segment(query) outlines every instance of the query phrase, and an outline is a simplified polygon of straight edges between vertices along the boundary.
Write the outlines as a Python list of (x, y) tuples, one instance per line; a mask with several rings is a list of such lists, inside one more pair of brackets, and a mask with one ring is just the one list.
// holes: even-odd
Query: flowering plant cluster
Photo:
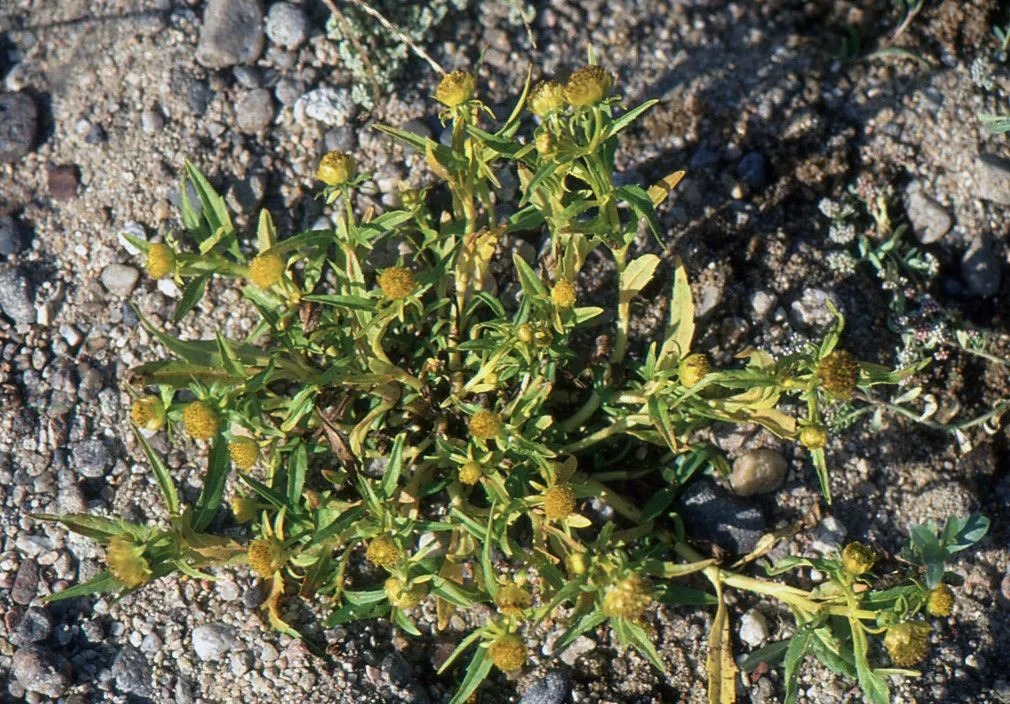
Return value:
[[(618, 136), (657, 101), (624, 109), (609, 71), (590, 62), (563, 82), (526, 83), (513, 113), (500, 125), (479, 98), (474, 75), (460, 70), (444, 76), (435, 95), (452, 135), (448, 145), (387, 126), (383, 131), (419, 151), (448, 192), (451, 205), (440, 211), (428, 191), (403, 191), (401, 207), (363, 216), (353, 208), (354, 192), (368, 179), (349, 154), (328, 153), (318, 167), (323, 199), (335, 212), (336, 227), (279, 238), (269, 212), (261, 212), (253, 244), (239, 236), (219, 195), (199, 172), (187, 165), (181, 215), (188, 235), (153, 245), (135, 238), (151, 277), (171, 277), (184, 288), (173, 322), (192, 312), (213, 276), (234, 277), (261, 319), (245, 339), (180, 340), (142, 321), (171, 356), (131, 371), (133, 429), (164, 496), (169, 520), (157, 528), (94, 515), (43, 516), (99, 541), (106, 549), (108, 570), (54, 599), (100, 592), (128, 593), (175, 571), (206, 580), (213, 565), (245, 564), (268, 585), (262, 614), (272, 628), (302, 638), (283, 605), (292, 593), (321, 599), (328, 626), (383, 616), (405, 633), (422, 636), (415, 614), (424, 600), (435, 605), (437, 628), (478, 602), (493, 605), (498, 615), (463, 639), (440, 669), (454, 673), (467, 656), (453, 704), (467, 700), (493, 671), (516, 672), (526, 666), (533, 636), (545, 621), (567, 624), (555, 650), (607, 623), (617, 639), (664, 668), (647, 622), (656, 603), (716, 607), (710, 639), (709, 696), (716, 703), (733, 700), (735, 669), (724, 590), (733, 587), (776, 599), (796, 615), (796, 636), (763, 659), (783, 657), (792, 698), (797, 664), (807, 653), (857, 678), (873, 702), (887, 700), (882, 672), (867, 663), (867, 636), (881, 634), (895, 664), (903, 668), (925, 657), (928, 627), (919, 614), (947, 617), (953, 600), (942, 560), (985, 533), (981, 520), (964, 521), (909, 555), (901, 586), (876, 591), (868, 575), (877, 558), (869, 548), (851, 544), (837, 560), (788, 559), (769, 571), (817, 568), (827, 581), (809, 591), (743, 573), (783, 536), (768, 536), (756, 551), (730, 568), (692, 548), (694, 535), (673, 510), (675, 496), (696, 473), (724, 471), (727, 462), (698, 432), (717, 423), (757, 424), (808, 453), (826, 500), (831, 501), (826, 454), (834, 431), (825, 410), (840, 402), (866, 404), (876, 385), (898, 383), (916, 368), (895, 371), (860, 360), (839, 347), (842, 316), (819, 344), (778, 360), (757, 349), (742, 355), (740, 367), (720, 369), (694, 344), (695, 322), (688, 273), (680, 262), (633, 251), (641, 221), (659, 238), (656, 210), (683, 176), (675, 172), (649, 188), (614, 183)], [(191, 506), (182, 501), (171, 471), (148, 441), (157, 432), (181, 433), (209, 449), (202, 489)], [(603, 308), (585, 304), (580, 274), (589, 254), (598, 251), (615, 263), (614, 330), (591, 344)], [(633, 303), (646, 287), (667, 280), (671, 289), (669, 324), (656, 342), (629, 339)], [(541, 261), (500, 261), (504, 238), (534, 238), (546, 232), (550, 243)], [(522, 194), (517, 206), (499, 199), (503, 170), (512, 171)], [(709, 580), (714, 593), (674, 582), (691, 574)], [(195, 189), (199, 210), (186, 197)]]

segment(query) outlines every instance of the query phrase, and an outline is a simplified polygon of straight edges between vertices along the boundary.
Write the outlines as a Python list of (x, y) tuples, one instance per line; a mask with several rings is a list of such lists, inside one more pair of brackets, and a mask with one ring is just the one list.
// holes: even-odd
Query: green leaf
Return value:
[(949, 517), (945, 523), (942, 533), (941, 541), (946, 550), (952, 553), (964, 550), (979, 542), (988, 532), (990, 525), (989, 519), (979, 514), (974, 514), (967, 517)]
[(193, 531), (202, 532), (209, 524), (221, 506), (221, 500), (229, 471), (230, 459), (226, 439), (219, 433), (215, 438), (209, 455), (207, 472), (205, 476), (201, 493), (196, 503), (192, 521)]
[(381, 487), (383, 495), (386, 499), (393, 500), (403, 468), (403, 449), (406, 438), (406, 433), (400, 433), (396, 438), (390, 453), (388, 463), (382, 479)]
[(664, 604), (675, 605), (713, 606), (718, 604), (716, 597), (709, 593), (701, 590), (685, 587), (673, 584), (668, 584), (656, 591), (656, 599)]
[[(654, 235), (658, 236), (659, 224), (651, 198), (647, 191), (638, 185), (627, 185), (615, 189), (614, 194), (620, 200), (628, 204), (639, 219), (645, 219)], [(630, 234), (634, 235), (634, 229)]]
[(690, 352), (695, 330), (695, 310), (685, 267), (679, 257), (675, 261), (675, 276), (673, 289), (670, 301), (670, 318), (664, 335), (664, 339), (657, 362), (657, 369), (669, 369)]
[(466, 674), (458, 690), (448, 704), (462, 704), (467, 701), (480, 685), (487, 677), (493, 664), (490, 659), (487, 648), (478, 647), (467, 668)]
[(442, 664), (437, 671), (437, 674), (441, 674), (450, 667), (452, 663), (476, 641), (481, 637), (481, 630), (474, 630), (465, 638), (459, 643), (451, 654)]
[(122, 519), (113, 519), (85, 513), (77, 513), (58, 515), (43, 513), (38, 514), (30, 513), (31, 517), (38, 520), (57, 522), (74, 532), (99, 542), (103, 542), (109, 538), (127, 532)]
[[(215, 190), (203, 174), (187, 161), (185, 165), (186, 176), (194, 186), (203, 209), (202, 214), (209, 226), (209, 236), (217, 238), (234, 235), (234, 229), (224, 200)], [(186, 190), (185, 185), (182, 191), (185, 195)]]
[(131, 424), (135, 436), (153, 470), (168, 512), (172, 516), (179, 515), (180, 509), (178, 492), (167, 466), (163, 462), (160, 457), (153, 449), (147, 440), (136, 426)]
[(784, 657), (792, 641), (790, 640), (780, 640), (761, 647), (751, 653), (741, 662), (740, 667), (741, 670), (748, 673), (752, 672), (758, 667), (763, 664), (771, 666), (777, 665)]
[(546, 287), (540, 277), (520, 255), (518, 249), (513, 252), (513, 261), (516, 268), (520, 284), (526, 296), (530, 298), (541, 297), (547, 297), (549, 294)]
[(181, 321), (189, 311), (193, 309), (201, 299), (205, 293), (207, 283), (213, 274), (213, 272), (205, 272), (189, 280), (184, 288), (178, 304), (172, 316), (172, 322), (177, 323)]
[(40, 599), (41, 604), (47, 604), (68, 599), (96, 594), (115, 592), (124, 589), (124, 585), (119, 582), (107, 571), (103, 571), (87, 582), (70, 587), (60, 592), (45, 596)]
[(258, 221), (256, 241), (257, 247), (257, 251), (261, 254), (271, 249), (276, 243), (276, 230), (269, 211), (264, 208), (260, 211), (260, 215)]
[(625, 129), (640, 116), (660, 102), (656, 99), (651, 99), (627, 112), (613, 122), (606, 131), (604, 139), (609, 139)]
[(640, 522), (644, 523), (658, 517), (671, 505), (676, 495), (675, 489), (671, 487), (665, 487), (654, 494), (646, 503), (641, 512)]
[(329, 628), (358, 620), (364, 620), (373, 619), (385, 615), (389, 610), (389, 605), (381, 601), (376, 603), (359, 604), (349, 603), (334, 611), (328, 615), (324, 622), (325, 626)]
[(801, 627), (789, 642), (788, 648), (785, 654), (784, 663), (785, 669), (784, 673), (786, 688), (785, 704), (794, 704), (798, 694), (798, 679), (799, 667), (809, 648), (812, 637), (812, 633), (809, 628)]
[(465, 587), (445, 578), (435, 575), (432, 580), (432, 593), (457, 606), (467, 608), (484, 599), (484, 595), (476, 589)]
[(628, 303), (635, 296), (639, 294), (651, 280), (660, 261), (659, 257), (653, 254), (646, 254), (630, 262), (622, 273), (620, 279), (620, 303)]
[(598, 316), (603, 313), (604, 308), (593, 306), (592, 306), (574, 308), (572, 312), (575, 325), (579, 325)]
[(399, 609), (393, 609), (392, 611), (394, 623), (407, 633), (418, 638), (422, 635), (420, 630), (418, 630), (415, 624)]
[(556, 642), (554, 648), (554, 655), (558, 655), (567, 648), (580, 636), (604, 623), (608, 618), (601, 610), (595, 610), (578, 617)]
[(634, 647), (644, 656), (661, 672), (665, 671), (664, 665), (649, 636), (641, 626), (629, 620), (619, 619), (624, 621), (624, 633), (630, 644)]
[(300, 501), (308, 469), (308, 452), (304, 443), (298, 442), (294, 450), (289, 456), (287, 464), (287, 478), (286, 491), (289, 504), (296, 504)]

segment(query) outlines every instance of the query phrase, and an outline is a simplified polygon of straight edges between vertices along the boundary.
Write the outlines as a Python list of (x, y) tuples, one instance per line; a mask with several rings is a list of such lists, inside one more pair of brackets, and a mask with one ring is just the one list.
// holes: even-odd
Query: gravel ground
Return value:
[[(89, 511), (157, 522), (165, 519), (153, 478), (128, 432), (125, 370), (157, 353), (129, 303), (158, 325), (166, 324), (180, 291), (150, 282), (118, 236), (123, 230), (153, 240), (181, 227), (174, 205), (184, 159), (207, 173), (246, 226), (261, 205), (270, 208), (282, 231), (306, 228), (327, 215), (312, 197), (315, 161), (327, 148), (351, 149), (376, 176), (376, 189), (358, 200), (360, 209), (393, 204), (399, 181), (418, 185), (428, 177), (422, 162), (367, 126), (377, 120), (438, 136), (440, 128), (429, 96), (436, 78), (416, 60), (370, 113), (353, 105), (350, 74), (323, 28), (328, 12), (322, 2), (264, 3), (248, 0), (5, 0), (0, 5), (0, 420), (0, 680), (0, 700), (39, 702), (443, 702), (451, 686), (432, 672), (469, 627), (463, 619), (417, 643), (382, 624), (358, 624), (325, 632), (336, 658), (317, 660), (299, 642), (265, 630), (256, 611), (262, 595), (247, 569), (220, 569), (218, 583), (168, 578), (121, 601), (81, 599), (40, 608), (37, 599), (97, 574), (104, 556), (91, 542), (30, 518), (28, 512)], [(891, 1), (769, 0), (765, 2), (552, 0), (537, 3), (529, 31), (511, 21), (507, 5), (486, 0), (452, 12), (429, 47), (446, 68), (469, 67), (486, 47), (481, 75), (490, 104), (504, 104), (519, 91), (519, 67), (532, 60), (546, 76), (573, 68), (590, 40), (631, 103), (655, 96), (663, 101), (632, 133), (617, 157), (628, 181), (648, 183), (680, 167), (689, 175), (662, 212), (664, 242), (642, 245), (683, 257), (694, 281), (702, 339), (720, 364), (750, 345), (782, 353), (823, 330), (826, 298), (849, 317), (844, 343), (862, 358), (895, 364), (900, 339), (884, 325), (888, 296), (867, 266), (849, 272), (829, 264), (829, 224), (816, 205), (860, 180), (893, 187), (919, 237), (941, 264), (931, 293), (944, 305), (994, 336), (996, 354), (1010, 322), (1006, 280), (1010, 141), (985, 131), (976, 114), (1007, 111), (1010, 74), (991, 26), (1010, 20), (996, 0), (927, 0), (921, 14), (892, 42), (899, 19)], [(938, 632), (922, 678), (894, 683), (897, 701), (1010, 702), (1010, 555), (1007, 548), (1007, 434), (972, 431), (960, 445), (951, 436), (890, 418), (879, 431), (860, 424), (829, 446), (835, 504), (823, 510), (819, 524), (784, 547), (786, 552), (829, 552), (848, 539), (862, 539), (895, 554), (909, 522), (980, 510), (994, 521), (989, 537), (956, 568), (965, 580), (951, 625)], [(636, 654), (617, 651), (605, 629), (581, 639), (559, 659), (546, 650), (518, 681), (494, 674), (479, 701), (559, 702), (570, 686), (573, 702), (703, 702), (707, 612), (661, 608), (649, 615), (668, 673), (658, 673)], [(745, 428), (712, 435), (732, 459), (756, 447), (776, 448), (785, 459), (785, 482), (774, 492), (742, 499), (710, 484), (694, 491), (695, 525), (743, 526), (724, 532), (731, 548), (806, 515), (820, 503), (815, 478), (803, 453)], [(1010, 393), (1002, 368), (956, 354), (931, 366), (919, 379), (945, 409), (970, 417)], [(218, 284), (175, 332), (185, 337), (242, 334), (253, 322), (235, 289)], [(733, 605), (740, 653), (783, 634), (784, 613), (743, 598)], [(811, 664), (801, 672), (801, 702), (858, 701), (853, 685)], [(193, 494), (200, 470), (193, 447), (156, 438), (185, 491)], [(660, 279), (636, 305), (638, 343), (655, 333), (667, 313)], [(739, 700), (770, 703), (782, 697), (780, 671), (740, 678)], [(590, 296), (609, 282), (606, 263), (590, 261), (582, 284)], [(849, 27), (861, 39), (858, 55), (840, 52)], [(421, 631), (432, 632), (433, 613), (418, 612)]]

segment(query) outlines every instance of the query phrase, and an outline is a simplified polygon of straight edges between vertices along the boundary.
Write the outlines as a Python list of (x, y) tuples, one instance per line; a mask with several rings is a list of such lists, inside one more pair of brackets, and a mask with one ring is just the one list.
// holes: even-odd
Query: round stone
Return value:
[(111, 453), (105, 443), (99, 439), (89, 439), (77, 443), (72, 450), (72, 458), (74, 466), (81, 475), (88, 478), (98, 478), (104, 476), (106, 470), (112, 461)]
[(287, 49), (296, 49), (304, 43), (308, 36), (309, 30), (309, 22), (304, 12), (296, 6), (287, 2), (276, 2), (271, 7), (267, 16), (265, 29), (268, 39), (274, 44)]
[(274, 116), (274, 104), (273, 97), (267, 89), (256, 89), (246, 93), (235, 105), (237, 125), (241, 131), (248, 133), (258, 132), (266, 128), (271, 122)]
[(19, 684), (26, 690), (56, 698), (61, 697), (70, 685), (70, 667), (66, 659), (38, 645), (32, 645), (18, 650), (13, 656), (11, 672)]
[(754, 609), (750, 609), (741, 616), (739, 628), (739, 637), (741, 641), (752, 648), (760, 646), (768, 637), (769, 634), (767, 621), (763, 614)]
[(741, 496), (750, 496), (754, 494), (771, 492), (779, 488), (785, 479), (788, 467), (785, 458), (779, 453), (773, 450), (762, 448), (748, 452), (735, 460), (730, 478), (730, 483), (735, 493)]
[(238, 642), (234, 629), (226, 624), (220, 623), (210, 623), (197, 626), (192, 633), (192, 646), (198, 657), (205, 661), (219, 661), (237, 646)]
[(101, 282), (110, 293), (123, 296), (128, 296), (134, 289), (140, 277), (140, 273), (136, 268), (121, 264), (111, 264), (104, 269), (101, 275)]

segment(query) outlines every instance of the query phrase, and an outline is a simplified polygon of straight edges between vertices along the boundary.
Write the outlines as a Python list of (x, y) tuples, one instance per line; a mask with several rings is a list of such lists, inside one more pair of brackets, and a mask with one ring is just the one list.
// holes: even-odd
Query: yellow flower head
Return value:
[(381, 535), (372, 539), (369, 543), (366, 550), (366, 558), (375, 565), (389, 569), (396, 566), (402, 560), (402, 554), (399, 548), (390, 537)]
[(183, 411), (183, 424), (186, 431), (191, 437), (197, 440), (209, 440), (219, 431), (220, 419), (216, 411), (212, 409), (210, 405), (203, 401), (194, 401), (186, 406)]
[(489, 647), (489, 655), (492, 663), (502, 671), (509, 672), (521, 669), (527, 660), (527, 650), (521, 639), (513, 634), (506, 634), (499, 637), (493, 641)]
[(638, 620), (652, 601), (652, 588), (648, 581), (636, 573), (633, 573), (609, 587), (604, 596), (603, 611), (607, 616), (612, 618), (617, 617), (632, 620)]
[(563, 109), (566, 104), (564, 87), (555, 81), (540, 81), (533, 89), (530, 100), (530, 106), (534, 114), (542, 118), (552, 113)]
[(705, 354), (698, 353), (689, 355), (680, 361), (678, 368), (678, 372), (681, 383), (685, 386), (692, 387), (703, 379), (711, 370), (711, 365), (708, 358)]
[(351, 180), (355, 174), (356, 164), (353, 156), (339, 151), (331, 151), (323, 156), (317, 169), (316, 178), (329, 186), (340, 186)]
[(543, 504), (545, 515), (550, 521), (561, 520), (567, 517), (574, 511), (575, 503), (575, 492), (572, 486), (568, 484), (560, 484), (550, 488), (545, 492)]
[(903, 667), (908, 667), (922, 660), (926, 655), (929, 649), (929, 634), (931, 629), (927, 624), (918, 622), (903, 622), (888, 628), (884, 640), (884, 646), (896, 666)]
[(856, 388), (859, 375), (859, 363), (852, 354), (844, 350), (837, 350), (820, 360), (817, 369), (817, 376), (824, 391), (831, 396), (841, 400), (845, 400), (851, 398)]
[(828, 439), (828, 434), (827, 429), (822, 425), (816, 424), (805, 426), (801, 431), (799, 439), (802, 445), (811, 450), (815, 450), (823, 448), (826, 444)]
[(499, 414), (485, 410), (479, 410), (470, 417), (469, 424), (469, 430), (472, 437), (485, 441), (494, 438), (499, 434), (501, 427), (501, 418)]
[(852, 575), (862, 575), (871, 569), (876, 559), (875, 551), (857, 540), (846, 545), (842, 552), (841, 558), (841, 562), (843, 569)]
[(259, 447), (257, 442), (253, 438), (245, 437), (238, 437), (228, 443), (228, 449), (230, 457), (237, 468), (244, 471), (251, 469), (257, 460), (259, 455)]
[(576, 301), (576, 289), (572, 282), (562, 279), (556, 284), (552, 290), (551, 295), (552, 300), (558, 308), (567, 309), (573, 307)]
[(427, 590), (423, 584), (404, 585), (400, 579), (391, 577), (385, 581), (384, 588), (387, 598), (392, 606), (401, 609), (407, 609), (412, 608), (418, 605), (425, 595)]
[(398, 300), (406, 298), (412, 294), (415, 288), (415, 281), (412, 273), (406, 268), (396, 266), (385, 269), (379, 277), (378, 282), (380, 288), (386, 297), (392, 300)]
[(532, 597), (527, 591), (515, 584), (510, 583), (502, 587), (495, 598), (495, 602), (498, 610), (501, 614), (508, 616), (517, 617), (521, 616), (523, 612), (531, 606), (532, 602)]
[(128, 537), (120, 535), (111, 538), (106, 549), (106, 558), (109, 571), (116, 580), (128, 587), (135, 588), (147, 583), (153, 577), (149, 562), (144, 556), (144, 546), (133, 543)]
[(474, 75), (461, 70), (456, 70), (445, 75), (441, 80), (435, 94), (435, 99), (450, 108), (459, 106), (471, 99), (474, 93), (476, 84)]
[(247, 549), (247, 556), (250, 567), (255, 574), (264, 579), (270, 579), (277, 570), (281, 569), (286, 561), (281, 546), (274, 541), (261, 539), (252, 540)]
[(586, 561), (586, 555), (582, 552), (573, 552), (565, 558), (565, 566), (569, 573), (574, 576), (584, 574), (588, 568)]
[(155, 279), (160, 279), (174, 273), (176, 264), (176, 256), (172, 249), (167, 245), (160, 243), (150, 244), (148, 250), (145, 265), (145, 267), (150, 276)]
[(257, 286), (263, 289), (267, 289), (279, 283), (283, 276), (286, 264), (283, 258), (275, 253), (266, 252), (255, 257), (250, 263), (248, 269), (249, 279)]
[(236, 496), (231, 499), (231, 508), (236, 520), (241, 523), (249, 522), (255, 518), (259, 507), (256, 501), (248, 497), (240, 496)]
[(164, 426), (166, 417), (164, 404), (158, 396), (148, 395), (136, 399), (132, 405), (130, 414), (132, 421), (139, 427), (151, 431), (158, 431)]
[(954, 594), (950, 587), (941, 583), (929, 592), (926, 603), (926, 610), (931, 616), (947, 618), (951, 615), (954, 602)]
[(476, 484), (483, 475), (483, 470), (478, 462), (470, 461), (463, 464), (458, 471), (458, 477), (460, 482), (464, 484), (471, 485)]
[(605, 97), (612, 87), (614, 80), (611, 74), (598, 65), (589, 65), (575, 71), (570, 77), (564, 88), (564, 95), (570, 105), (577, 106), (586, 106), (598, 103)]

